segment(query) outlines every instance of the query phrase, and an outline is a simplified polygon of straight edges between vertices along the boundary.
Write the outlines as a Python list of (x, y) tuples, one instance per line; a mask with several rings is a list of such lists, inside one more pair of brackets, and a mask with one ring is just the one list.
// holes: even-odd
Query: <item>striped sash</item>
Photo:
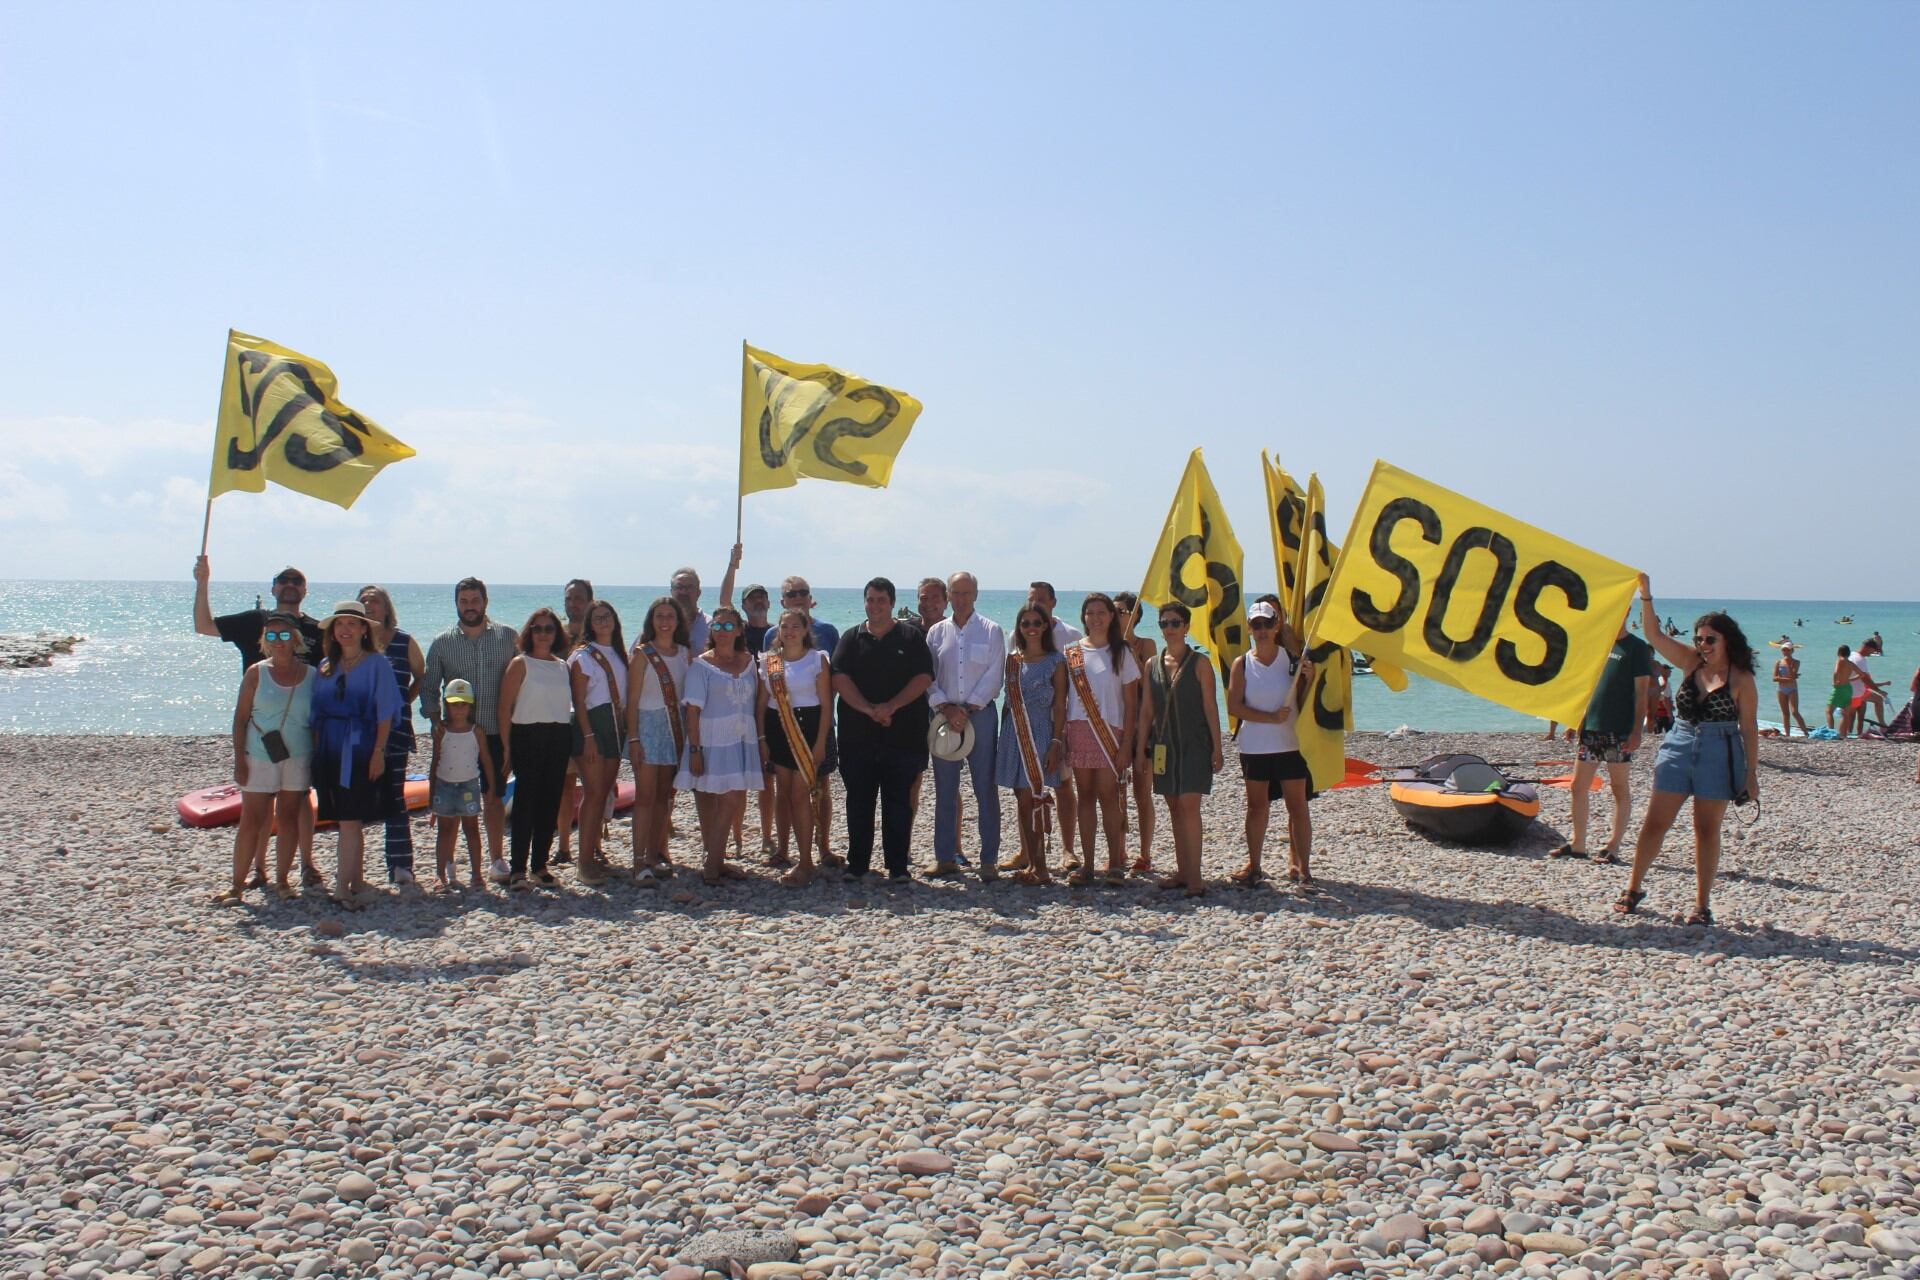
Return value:
[(1085, 660), (1084, 645), (1076, 643), (1069, 646), (1065, 656), (1069, 673), (1097, 742), (1107, 759), (1110, 768), (1117, 774), (1122, 773), (1121, 750), (1096, 701), (1084, 666)]

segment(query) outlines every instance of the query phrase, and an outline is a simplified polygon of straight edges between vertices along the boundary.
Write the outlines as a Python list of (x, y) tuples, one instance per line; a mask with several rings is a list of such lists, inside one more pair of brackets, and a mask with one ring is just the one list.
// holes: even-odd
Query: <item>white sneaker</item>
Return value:
[(396, 870), (391, 878), (391, 882), (398, 887), (413, 886), (416, 882), (414, 876), (409, 870), (402, 868)]
[(511, 873), (509, 864), (504, 860), (496, 859), (491, 865), (491, 879), (497, 883), (505, 883), (510, 879)]

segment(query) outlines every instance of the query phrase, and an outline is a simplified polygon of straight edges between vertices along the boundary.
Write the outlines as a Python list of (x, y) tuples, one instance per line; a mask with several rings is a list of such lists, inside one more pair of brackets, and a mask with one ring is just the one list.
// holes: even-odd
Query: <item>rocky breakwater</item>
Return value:
[(81, 636), (41, 633), (33, 635), (0, 635), (0, 669), (24, 669), (50, 666), (54, 657), (71, 654), (74, 647), (86, 640)]

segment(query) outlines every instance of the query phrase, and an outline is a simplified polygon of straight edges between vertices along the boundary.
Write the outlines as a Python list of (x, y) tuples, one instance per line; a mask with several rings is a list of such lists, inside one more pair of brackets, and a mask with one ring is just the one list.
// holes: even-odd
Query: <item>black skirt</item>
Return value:
[(355, 760), (351, 786), (340, 786), (336, 762), (329, 762), (333, 767), (326, 770), (326, 776), (313, 778), (317, 799), (317, 818), (324, 822), (365, 822), (384, 821), (389, 815), (389, 798), (384, 780), (372, 780), (367, 777), (367, 762)]
[[(799, 768), (788, 742), (787, 734), (777, 707), (771, 704), (767, 707), (763, 720), (762, 732), (768, 741), (769, 759), (773, 765), (790, 769)], [(809, 744), (813, 741), (820, 722), (821, 707), (794, 707), (794, 716), (802, 732), (803, 739)]]

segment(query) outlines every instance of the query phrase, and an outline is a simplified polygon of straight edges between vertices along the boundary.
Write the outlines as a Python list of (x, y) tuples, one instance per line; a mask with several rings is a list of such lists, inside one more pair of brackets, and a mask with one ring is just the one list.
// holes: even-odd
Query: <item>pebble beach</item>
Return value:
[[(1542, 819), (1520, 843), (1497, 851), (1439, 844), (1410, 831), (1377, 788), (1334, 791), (1313, 804), (1320, 895), (1224, 885), (1243, 857), (1239, 771), (1231, 754), (1206, 807), (1208, 896), (1189, 902), (1144, 886), (1036, 889), (966, 880), (780, 888), (752, 851), (749, 881), (709, 888), (685, 871), (664, 888), (583, 888), (564, 867), (559, 891), (383, 894), (366, 912), (342, 915), (320, 893), (219, 908), (233, 832), (180, 827), (174, 797), (224, 777), (230, 748), (222, 738), (1, 737), (5, 907), (0, 920), (0, 1276), (500, 1277), (1244, 1277), (1405, 1276), (1708, 1277), (1920, 1275), (1920, 871), (1911, 746), (1763, 742), (1759, 822), (1730, 818), (1713, 930), (1675, 923), (1691, 904), (1691, 830), (1683, 812), (1635, 918), (1610, 914), (1626, 869), (1545, 857), (1568, 831), (1568, 792), (1545, 789)], [(1526, 735), (1353, 735), (1349, 752), (1383, 764), (1468, 749), (1532, 775), (1567, 772), (1571, 746)], [(696, 863), (693, 810), (682, 797), (676, 859)], [(1276, 808), (1267, 866), (1285, 869), (1283, 809)], [(931, 865), (931, 813), (921, 812), (914, 862)], [(1652, 750), (1634, 763), (1637, 802), (1650, 784)], [(1163, 815), (1155, 862), (1172, 865)]]

